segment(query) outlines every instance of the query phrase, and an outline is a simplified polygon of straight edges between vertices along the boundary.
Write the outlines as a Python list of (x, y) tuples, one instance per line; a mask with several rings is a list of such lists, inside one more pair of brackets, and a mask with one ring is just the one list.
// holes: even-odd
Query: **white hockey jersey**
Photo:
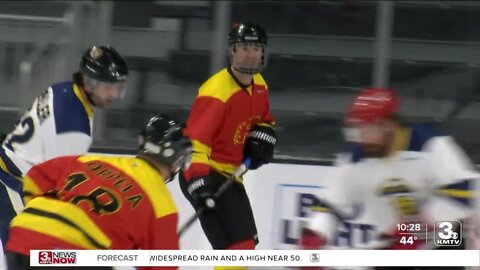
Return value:
[[(43, 93), (35, 99), (33, 103), (20, 120), (13, 131), (7, 135), (0, 150), (0, 168), (18, 177), (22, 177), (32, 166), (58, 156), (86, 154), (92, 142), (93, 110), (84, 93), (72, 82), (63, 82), (51, 86)], [(19, 185), (18, 183), (4, 183), (9, 187), (17, 189)]]
[(327, 236), (329, 248), (379, 249), (388, 245), (381, 235), (390, 233), (412, 216), (422, 217), (421, 225), (424, 232), (426, 224), (433, 224), (437, 221), (459, 220), (471, 215), (478, 197), (476, 188), (479, 177), (468, 158), (450, 136), (438, 136), (430, 129), (418, 125), (404, 130), (398, 145), (402, 150), (396, 151), (394, 155), (387, 158), (367, 158), (358, 145), (351, 153), (343, 155), (335, 179), (331, 179), (325, 195), (319, 199), (317, 210), (312, 212), (307, 228)]

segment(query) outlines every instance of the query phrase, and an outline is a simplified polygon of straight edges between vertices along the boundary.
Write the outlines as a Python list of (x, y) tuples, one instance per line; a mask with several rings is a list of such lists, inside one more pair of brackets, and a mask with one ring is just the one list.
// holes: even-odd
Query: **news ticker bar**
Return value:
[(480, 266), (480, 250), (475, 250), (32, 250), (30, 260), (31, 266), (94, 266), (214, 266), (218, 265), (227, 266), (363, 266)]

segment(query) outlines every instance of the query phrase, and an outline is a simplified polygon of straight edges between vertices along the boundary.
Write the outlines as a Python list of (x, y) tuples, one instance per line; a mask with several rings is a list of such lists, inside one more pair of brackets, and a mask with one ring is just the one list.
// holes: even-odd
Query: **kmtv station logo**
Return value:
[(77, 256), (76, 252), (72, 251), (71, 252), (59, 251), (39, 251), (38, 263), (43, 265), (48, 264), (54, 264), (63, 265), (76, 264), (77, 262)]
[(440, 246), (460, 246), (462, 243), (463, 234), (462, 236), (462, 223), (457, 220), (452, 221), (436, 221), (434, 229), (434, 241), (435, 245)]

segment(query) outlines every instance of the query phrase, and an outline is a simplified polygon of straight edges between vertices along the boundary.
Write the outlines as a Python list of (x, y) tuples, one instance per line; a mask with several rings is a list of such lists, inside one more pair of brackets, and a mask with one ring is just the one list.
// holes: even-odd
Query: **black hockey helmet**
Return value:
[(244, 23), (240, 23), (234, 24), (228, 36), (228, 41), (229, 45), (240, 43), (258, 43), (268, 45), (268, 41), (266, 33), (262, 27), (257, 24), (251, 23)]
[(248, 44), (252, 44), (258, 46), (262, 49), (262, 60), (260, 64), (255, 68), (240, 66), (233, 66), (233, 68), (240, 72), (248, 74), (254, 74), (260, 72), (265, 68), (267, 64), (268, 54), (268, 40), (267, 35), (265, 31), (260, 25), (252, 23), (244, 22), (234, 24), (228, 36), (228, 43), (230, 47), (230, 58), (231, 64), (233, 60), (232, 56), (237, 46)]
[(126, 80), (128, 73), (128, 68), (126, 63), (119, 53), (112, 47), (108, 46), (93, 46), (84, 52), (81, 59), (80, 66), (80, 72), (92, 79), (100, 81), (112, 83), (123, 82)]
[(184, 125), (181, 123), (165, 115), (161, 114), (153, 117), (149, 120), (146, 126), (140, 134), (139, 139), (139, 153), (143, 153), (149, 155), (170, 167), (172, 171), (172, 175), (169, 179), (165, 179), (166, 182), (171, 181), (176, 173), (178, 173), (180, 169), (187, 166), (191, 162), (192, 146), (190, 141), (183, 133)]

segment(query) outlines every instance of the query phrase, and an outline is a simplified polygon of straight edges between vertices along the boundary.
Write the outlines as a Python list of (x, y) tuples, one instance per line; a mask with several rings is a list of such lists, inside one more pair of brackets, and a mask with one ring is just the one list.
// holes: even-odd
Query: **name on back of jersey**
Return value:
[(37, 112), (37, 116), (40, 124), (42, 124), (50, 115), (50, 110), (49, 101), (50, 95), (48, 91), (49, 90), (47, 90), (37, 97), (37, 104), (36, 108)]

